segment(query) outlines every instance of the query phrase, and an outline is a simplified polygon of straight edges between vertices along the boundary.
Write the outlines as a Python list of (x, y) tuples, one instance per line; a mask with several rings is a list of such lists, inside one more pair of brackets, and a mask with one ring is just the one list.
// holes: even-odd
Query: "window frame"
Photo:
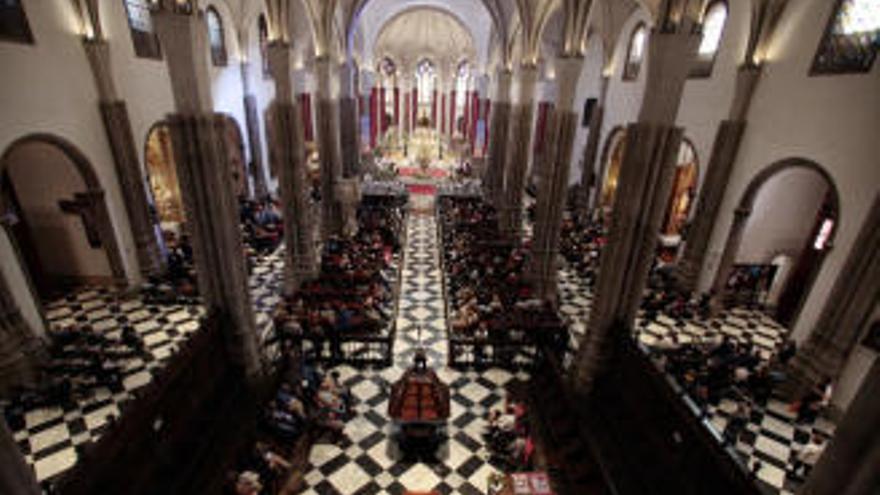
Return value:
[[(226, 45), (225, 26), (222, 17), (217, 9), (213, 5), (206, 7), (205, 14), (205, 20), (208, 31), (208, 37), (212, 63), (213, 67), (226, 67), (228, 64), (228, 54)], [(219, 32), (219, 46), (215, 46), (212, 34), (211, 17), (213, 16), (216, 21)]]
[[(723, 42), (730, 13), (730, 9), (727, 0), (712, 0), (707, 5), (703, 15), (703, 23), (700, 28), (702, 30), (710, 13), (714, 8), (719, 7), (724, 8), (724, 18), (719, 37), (718, 44), (710, 56), (702, 56), (697, 52), (688, 77), (697, 79), (704, 78), (710, 78), (713, 72), (715, 63)], [(705, 33), (701, 31), (701, 45)]]
[[(623, 81), (636, 81), (641, 73), (641, 68), (647, 56), (646, 49), (649, 35), (647, 25), (644, 21), (639, 21), (630, 33), (627, 49), (623, 65), (622, 78)], [(641, 58), (636, 65), (630, 62), (636, 36), (640, 31), (644, 31), (644, 35)]]
[[(157, 34), (154, 28), (150, 31), (143, 31), (135, 27), (132, 21), (130, 5), (139, 0), (122, 0), (123, 2), (135, 57), (153, 60), (163, 60), (163, 55), (161, 45)], [(142, 2), (149, 11), (148, 0)]]
[(815, 53), (810, 67), (809, 76), (843, 75), (848, 74), (866, 74), (871, 72), (878, 53), (880, 50), (880, 43), (876, 42), (877, 46), (867, 54), (867, 58), (863, 60), (861, 65), (836, 63), (827, 65), (821, 64), (820, 59), (825, 53), (831, 41), (832, 32), (846, 0), (836, 0)]
[[(0, 30), (0, 42), (7, 42), (19, 44), (32, 45), (36, 43), (33, 34), (25, 8), (23, 0), (17, 0), (17, 7), (6, 8), (0, 9), (3, 14), (0, 18), (5, 21), (8, 15), (10, 21), (9, 25), (17, 28), (22, 27), (21, 32), (15, 33)], [(19, 18), (12, 18), (14, 16)]]

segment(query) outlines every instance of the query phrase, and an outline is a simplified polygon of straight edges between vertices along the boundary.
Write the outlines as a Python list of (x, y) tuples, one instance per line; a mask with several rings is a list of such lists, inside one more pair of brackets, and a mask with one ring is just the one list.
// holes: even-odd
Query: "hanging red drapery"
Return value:
[(447, 122), (447, 94), (443, 93), (441, 96), (440, 115), (441, 119), (440, 124), (440, 135), (445, 134), (446, 130)]
[(477, 130), (477, 123), (479, 119), (480, 110), (479, 97), (478, 91), (474, 90), (471, 94), (471, 111), (469, 129), (468, 135), (470, 143), (470, 152), (473, 156)]
[(436, 89), (434, 89), (432, 94), (431, 109), (431, 121), (430, 123), (431, 127), (436, 127), (437, 123), (437, 106), (438, 102), (437, 101), (438, 93)]
[(414, 130), (418, 125), (418, 91), (415, 87), (412, 92), (412, 125)]
[(483, 118), (484, 126), (484, 134), (483, 132), (484, 139), (482, 147), (482, 155), (486, 156), (488, 148), (488, 144), (490, 136), (490, 130), (489, 125), (491, 114), (491, 100), (487, 99)]
[(388, 123), (386, 118), (387, 92), (385, 87), (383, 86), (380, 90), (379, 120), (380, 124), (381, 134), (383, 135), (387, 131)]
[(400, 126), (400, 90), (398, 87), (394, 87), (393, 91), (394, 103), (394, 125), (398, 127)]
[(310, 93), (301, 93), (299, 96), (299, 101), (301, 112), (301, 117), (303, 124), (304, 139), (308, 142), (314, 140), (314, 132), (312, 120), (311, 97)]
[(378, 102), (378, 88), (373, 87), (369, 99), (369, 105), (370, 109), (369, 113), (370, 117), (370, 145), (371, 149), (375, 148), (378, 130), (377, 110)]
[(449, 136), (454, 136), (456, 127), (456, 91), (452, 90), (450, 93), (450, 109), (449, 132)]

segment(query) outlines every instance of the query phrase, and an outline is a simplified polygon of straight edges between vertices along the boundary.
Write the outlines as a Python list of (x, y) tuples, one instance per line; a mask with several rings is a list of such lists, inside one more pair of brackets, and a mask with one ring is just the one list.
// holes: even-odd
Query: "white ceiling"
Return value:
[(417, 8), (410, 10), (406, 10), (389, 20), (382, 28), (375, 43), (373, 53), (375, 61), (388, 56), (404, 69), (413, 70), (416, 63), (425, 58), (429, 59), (442, 71), (449, 71), (464, 59), (473, 62), (476, 56), (473, 37), (464, 24), (446, 11), (433, 8)]

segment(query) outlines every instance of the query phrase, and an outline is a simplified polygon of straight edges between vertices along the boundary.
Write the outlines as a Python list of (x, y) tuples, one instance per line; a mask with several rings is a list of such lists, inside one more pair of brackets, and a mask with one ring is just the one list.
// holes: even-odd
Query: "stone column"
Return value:
[(167, 117), (180, 183), (198, 276), (199, 291), (209, 312), (222, 314), (228, 353), (252, 381), (262, 374), (256, 325), (249, 291), (243, 244), (238, 219), (238, 205), (223, 143), (224, 116), (213, 112), (210, 85), (210, 75), (207, 58), (207, 29), (202, 15), (180, 7), (171, 7), (167, 5), (152, 12), (153, 21), (164, 50), (177, 112)]
[(354, 67), (348, 62), (340, 65), (340, 99), (339, 106), (340, 138), (342, 157), (342, 173), (344, 177), (349, 178), (356, 177), (359, 173), (360, 166), (359, 161), (358, 119)]
[[(598, 207), (599, 195), (599, 181), (602, 177), (602, 173), (597, 174), (596, 162), (600, 145), (601, 133), (604, 120), (605, 108), (610, 77), (603, 75), (600, 79), (600, 91), (589, 122), (587, 142), (585, 146), (582, 164), (581, 189), (583, 195), (581, 199), (584, 206), (590, 205), (594, 208)], [(604, 169), (604, 163), (599, 168)], [(592, 199), (589, 195), (593, 193)]]
[(880, 196), (875, 196), (873, 204), (851, 249), (846, 263), (838, 276), (817, 323), (793, 360), (783, 392), (792, 399), (801, 397), (825, 378), (837, 379), (858, 342), (862, 330), (880, 300), (880, 229)]
[(240, 66), (243, 92), (243, 102), (246, 130), (248, 138), (248, 146), (250, 158), (249, 169), (253, 186), (253, 195), (258, 198), (264, 198), (269, 194), (264, 172), (262, 149), (260, 138), (259, 120), (256, 97), (251, 91), (248, 74), (249, 70), (249, 64), (243, 61)]
[(856, 396), (849, 406), (832, 439), (812, 471), (800, 493), (807, 495), (875, 495), (880, 484), (880, 414), (880, 360), (875, 359)]
[(306, 161), (302, 117), (302, 113), (293, 95), (291, 72), (292, 49), (289, 43), (275, 41), (268, 46), (269, 69), (276, 87), (275, 97), (268, 112), (271, 140), (272, 155), (277, 161), (272, 167), (278, 171), (279, 189), (283, 211), (285, 248), (284, 293), (289, 295), (303, 282), (314, 277), (317, 272), (314, 231), (309, 213), (308, 188), (305, 178)]
[(0, 424), (0, 493), (20, 495), (39, 495), (43, 493), (36, 481), (33, 471), (27, 464), (4, 419)]
[(126, 103), (118, 97), (110, 65), (111, 61), (108, 42), (101, 38), (83, 39), (83, 46), (92, 70), (99, 98), (99, 105), (106, 135), (112, 152), (117, 178), (127, 213), (141, 273), (146, 276), (156, 274), (162, 271), (164, 265), (154, 229), (154, 223), (149, 207), (146, 185), (139, 161), (139, 153), (136, 147)]
[(497, 72), (496, 93), (492, 110), (489, 137), (487, 169), (484, 181), (487, 198), (496, 208), (500, 209), (503, 196), (508, 132), (510, 121), (511, 108), (510, 97), (510, 90), (512, 75), (511, 71), (502, 69)]
[(683, 131), (675, 123), (684, 87), (700, 38), (689, 17), (684, 16), (677, 23), (671, 19), (659, 20), (648, 41), (645, 95), (637, 122), (627, 126), (625, 149), (619, 184), (613, 211), (608, 244), (603, 250), (595, 298), (585, 335), (579, 347), (574, 378), (575, 390), (580, 394), (588, 393), (613, 351), (614, 331), (629, 332), (635, 317), (655, 254), (658, 233), (668, 201)]
[(717, 313), (723, 303), (723, 297), (742, 239), (742, 238), (751, 210), (742, 208), (737, 208), (734, 212), (734, 217), (731, 224), (724, 250), (720, 258), (718, 267), (711, 291), (715, 295), (712, 299), (712, 312)]
[[(43, 337), (36, 332), (24, 319), (4, 276), (0, 275), (0, 397), (7, 397), (16, 390), (33, 388), (39, 385), (41, 381), (41, 368), (47, 358)], [(0, 473), (0, 487), (4, 476)]]
[(746, 125), (746, 117), (755, 88), (760, 76), (760, 66), (746, 65), (738, 70), (734, 96), (729, 117), (721, 122), (717, 131), (706, 174), (686, 240), (683, 257), (676, 267), (676, 278), (681, 287), (688, 290), (694, 290), (702, 267), (725, 193)]
[(562, 217), (566, 204), (568, 181), (574, 141), (577, 130), (578, 116), (573, 107), (578, 81), (583, 64), (583, 58), (579, 57), (557, 58), (557, 78), (558, 82), (556, 104), (547, 113), (545, 124), (544, 160), (542, 164), (534, 164), (543, 168), (537, 202), (535, 233), (531, 247), (532, 277), (538, 297), (552, 301), (556, 298), (557, 256)]
[[(333, 68), (333, 62), (329, 57), (323, 56), (315, 59), (315, 70), (317, 82), (316, 92), (318, 100), (317, 111), (317, 135), (321, 164), (322, 232), (322, 238), (341, 234), (343, 225), (342, 208), (336, 196), (336, 183), (341, 177), (341, 152), (339, 134), (339, 114), (338, 101), (333, 90), (334, 80), (332, 72)], [(384, 111), (383, 105), (379, 117), (381, 122)]]
[(510, 125), (504, 169), (504, 199), (501, 205), (500, 225), (503, 236), (509, 240), (517, 240), (521, 238), (522, 232), (522, 199), (524, 188), (524, 184), (531, 154), (530, 149), (534, 111), (534, 98), (538, 72), (535, 65), (522, 64), (518, 73), (519, 89), (519, 98), (516, 104), (511, 107)]

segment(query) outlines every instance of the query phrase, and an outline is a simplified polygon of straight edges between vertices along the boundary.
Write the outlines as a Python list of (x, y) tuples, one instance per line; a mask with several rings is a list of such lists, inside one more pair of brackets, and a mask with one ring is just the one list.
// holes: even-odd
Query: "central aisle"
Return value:
[[(356, 415), (344, 428), (348, 439), (339, 445), (322, 444), (314, 446), (309, 456), (310, 468), (305, 476), (306, 494), (372, 494), (383, 493), (399, 495), (407, 491), (436, 491), (440, 493), (479, 494), (486, 493), (488, 475), (495, 469), (488, 463), (488, 454), (481, 437), (484, 425), (483, 415), (491, 407), (504, 401), (504, 386), (515, 377), (509, 372), (495, 369), (484, 372), (459, 372), (446, 367), (447, 345), (445, 330), (446, 321), (435, 217), (431, 214), (411, 212), (407, 221), (407, 242), (402, 279), (394, 354), (394, 365), (384, 370), (359, 370), (346, 366), (337, 367), (356, 399)], [(389, 387), (410, 365), (418, 343), (420, 327), (422, 344), (427, 349), (430, 365), (451, 388), (451, 417), (447, 427), (448, 440), (438, 453), (438, 462), (433, 464), (403, 462), (392, 436), (395, 432), (387, 413)]]

